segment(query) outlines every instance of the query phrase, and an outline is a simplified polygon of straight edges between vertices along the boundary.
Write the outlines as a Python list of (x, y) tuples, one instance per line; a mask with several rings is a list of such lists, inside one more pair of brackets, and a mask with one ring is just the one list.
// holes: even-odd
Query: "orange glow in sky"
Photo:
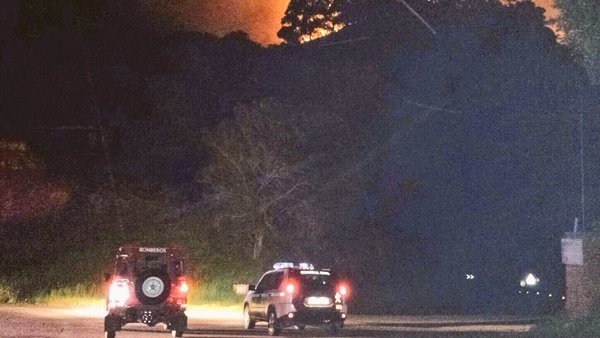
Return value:
[(281, 27), (281, 21), (289, 2), (284, 0), (176, 0), (172, 2), (179, 8), (180, 22), (185, 26), (192, 29), (212, 33), (221, 36), (229, 32), (241, 30), (249, 34), (251, 39), (264, 45), (281, 43), (277, 33)]
[[(546, 20), (554, 20), (558, 19), (559, 14), (559, 10), (554, 7), (554, 0), (534, 0), (534, 3), (538, 6), (543, 8), (546, 10), (545, 14)], [(556, 23), (549, 25), (554, 31), (557, 36), (560, 42), (564, 36), (563, 32), (559, 31), (558, 27)]]
[(546, 19), (550, 19), (557, 18), (559, 11), (553, 6), (554, 4), (554, 0), (534, 0), (533, 2), (538, 6), (544, 8), (546, 11), (545, 16), (546, 14)]
[[(289, 2), (284, 0), (173, 0), (167, 3), (176, 8), (178, 19), (182, 25), (194, 30), (204, 31), (221, 36), (231, 31), (242, 30), (249, 34), (251, 39), (264, 45), (281, 43), (276, 34), (281, 27), (281, 20)], [(533, 0), (536, 5), (545, 9), (547, 19), (557, 18), (558, 10), (553, 7), (554, 0)], [(154, 0), (156, 4), (164, 2)]]

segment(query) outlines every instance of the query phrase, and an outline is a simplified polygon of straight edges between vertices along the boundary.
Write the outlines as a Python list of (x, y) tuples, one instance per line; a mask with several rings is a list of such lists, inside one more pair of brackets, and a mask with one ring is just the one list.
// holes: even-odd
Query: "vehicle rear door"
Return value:
[(249, 299), (249, 309), (252, 316), (260, 316), (261, 318), (265, 315), (261, 313), (262, 308), (261, 299), (264, 293), (266, 292), (267, 288), (266, 286), (270, 278), (270, 273), (265, 273), (267, 274), (263, 275), (257, 284), (254, 291), (251, 295)]
[(267, 289), (262, 299), (263, 301), (263, 305), (262, 312), (266, 315), (269, 305), (273, 305), (281, 303), (282, 292), (281, 289), (281, 285), (284, 279), (285, 270), (280, 270), (272, 273), (270, 277), (266, 286)]

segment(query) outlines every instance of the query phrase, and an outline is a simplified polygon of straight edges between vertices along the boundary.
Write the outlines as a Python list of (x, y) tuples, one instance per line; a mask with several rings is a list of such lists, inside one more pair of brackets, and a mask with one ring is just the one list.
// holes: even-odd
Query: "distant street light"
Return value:
[(538, 278), (534, 275), (531, 273), (529, 273), (526, 277), (525, 279), (520, 281), (520, 286), (522, 287), (529, 286), (527, 287), (532, 287), (536, 286), (539, 282), (539, 278)]

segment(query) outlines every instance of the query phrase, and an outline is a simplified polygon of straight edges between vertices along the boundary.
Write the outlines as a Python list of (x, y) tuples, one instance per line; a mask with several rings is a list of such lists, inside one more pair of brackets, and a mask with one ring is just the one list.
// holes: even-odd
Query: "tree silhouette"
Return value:
[(339, 29), (342, 24), (340, 12), (343, 0), (291, 0), (285, 13), (285, 15), (282, 19), (282, 27), (277, 35), (289, 44), (297, 44), (317, 38), (321, 37)]
[(284, 238), (290, 236), (302, 226), (314, 225), (309, 211), (304, 208), (307, 204), (303, 191), (308, 187), (308, 181), (304, 174), (305, 162), (298, 142), (299, 138), (294, 129), (282, 121), (280, 108), (268, 101), (261, 101), (255, 104), (238, 106), (233, 120), (225, 121), (217, 128), (206, 135), (205, 141), (213, 159), (202, 169), (198, 181), (207, 187), (206, 202), (210, 209), (215, 211), (214, 224), (223, 232), (230, 232), (250, 254), (254, 260), (262, 258), (264, 246), (272, 239), (273, 235), (286, 226), (291, 228)]

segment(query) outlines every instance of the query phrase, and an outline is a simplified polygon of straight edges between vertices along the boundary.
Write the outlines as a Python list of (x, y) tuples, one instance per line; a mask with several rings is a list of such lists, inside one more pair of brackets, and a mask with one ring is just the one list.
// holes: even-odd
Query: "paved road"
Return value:
[[(497, 337), (526, 337), (534, 322), (534, 318), (512, 317), (446, 316), (354, 316), (350, 315), (343, 333), (339, 336), (348, 337)], [(0, 306), (0, 337), (69, 337), (94, 338), (103, 337), (103, 319), (104, 313), (101, 309), (83, 308), (58, 308), (35, 306)], [(189, 318), (188, 328), (183, 337), (251, 337), (266, 336), (266, 327), (259, 323), (255, 329), (248, 331), (241, 330), (241, 317), (238, 311), (228, 310), (222, 311), (203, 309), (190, 309), (188, 312)], [(128, 324), (116, 336), (125, 338), (136, 337), (165, 338), (171, 336), (160, 325), (150, 328), (140, 324)], [(309, 327), (303, 331), (287, 329), (282, 332), (283, 337), (329, 337), (322, 328)]]

